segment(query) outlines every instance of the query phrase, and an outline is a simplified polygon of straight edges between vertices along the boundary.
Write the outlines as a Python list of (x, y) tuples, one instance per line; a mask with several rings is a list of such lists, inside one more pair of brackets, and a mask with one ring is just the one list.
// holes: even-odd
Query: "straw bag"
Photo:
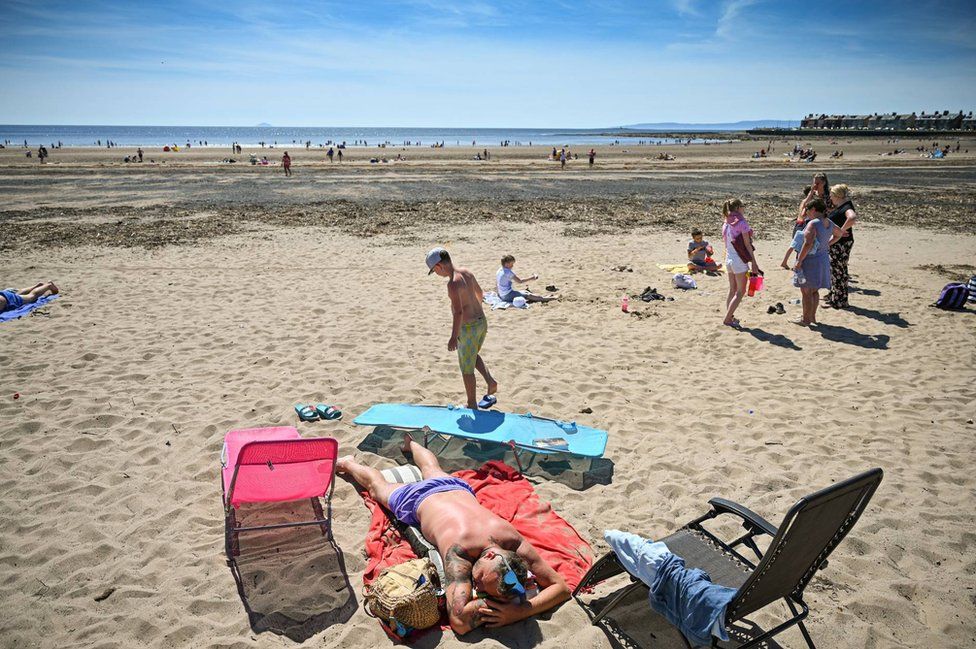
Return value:
[(436, 572), (433, 564), (427, 559), (415, 559), (384, 569), (373, 583), (364, 587), (364, 603), (367, 613), (379, 619), (390, 632), (402, 638), (415, 629), (425, 629), (438, 623), (440, 616), (438, 605), (438, 589)]

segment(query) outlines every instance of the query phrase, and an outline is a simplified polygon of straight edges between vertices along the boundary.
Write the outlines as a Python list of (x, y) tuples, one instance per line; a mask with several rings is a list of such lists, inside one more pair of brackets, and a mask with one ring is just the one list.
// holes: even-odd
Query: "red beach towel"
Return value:
[[(452, 474), (467, 482), (473, 489), (479, 502), (486, 508), (513, 525), (523, 537), (533, 545), (545, 561), (564, 578), (571, 590), (577, 586), (593, 562), (592, 548), (569, 523), (554, 512), (550, 504), (540, 499), (531, 484), (520, 475), (518, 471), (501, 462), (491, 461), (476, 470), (464, 470)], [(370, 584), (384, 568), (416, 557), (410, 546), (389, 523), (385, 512), (367, 493), (362, 493), (365, 505), (372, 511), (372, 518), (365, 542), (367, 565), (364, 574), (364, 584)]]

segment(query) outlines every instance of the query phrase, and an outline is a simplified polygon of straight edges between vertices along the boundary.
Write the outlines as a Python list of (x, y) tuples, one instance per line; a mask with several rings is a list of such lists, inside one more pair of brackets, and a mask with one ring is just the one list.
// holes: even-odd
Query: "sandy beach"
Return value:
[[(976, 139), (962, 139), (960, 152), (942, 161), (919, 158), (916, 141), (813, 141), (820, 155), (814, 164), (790, 162), (781, 155), (794, 143), (778, 142), (771, 158), (751, 160), (765, 140), (693, 146), (598, 147), (593, 169), (580, 157), (563, 169), (546, 159), (547, 147), (492, 148), (490, 162), (471, 160), (480, 148), (352, 150), (331, 165), (320, 150), (290, 149), (296, 175), (247, 163), (248, 152), (278, 160), (284, 148), (248, 151), (147, 149), (143, 164), (120, 160), (135, 149), (53, 150), (47, 165), (20, 150), (0, 150), (0, 286), (25, 287), (53, 279), (63, 295), (22, 320), (0, 323), (0, 647), (349, 647), (355, 649), (393, 646), (361, 606), (367, 509), (349, 482), (338, 480), (333, 501), (337, 557), (320, 535), (285, 529), (242, 544), (241, 575), (247, 604), (263, 621), (252, 627), (224, 555), (219, 454), (225, 433), (234, 428), (296, 424), (304, 436), (335, 436), (342, 451), (380, 469), (391, 461), (356, 449), (370, 431), (351, 420), (375, 402), (451, 404), (464, 401), (455, 353), (447, 351), (451, 318), (443, 280), (427, 276), (423, 253), (437, 244), (491, 288), (500, 256), (517, 256), (516, 272), (541, 276), (532, 289), (555, 284), (563, 299), (523, 311), (491, 311), (484, 357), (500, 383), (499, 408), (566, 419), (609, 430), (610, 481), (580, 491), (558, 481), (532, 478), (541, 495), (602, 554), (604, 529), (616, 528), (659, 538), (706, 511), (714, 495), (740, 501), (776, 524), (799, 497), (871, 467), (883, 467), (886, 478), (860, 521), (805, 592), (812, 611), (807, 626), (819, 647), (963, 647), (976, 645), (976, 311), (944, 312), (929, 306), (946, 282), (976, 275)], [(817, 330), (793, 325), (799, 293), (779, 266), (803, 187), (818, 170), (834, 183), (848, 183), (862, 220), (851, 260), (851, 309), (821, 311)], [(659, 265), (684, 262), (691, 226), (720, 246), (721, 201), (740, 196), (755, 231), (767, 289), (744, 302), (738, 313), (743, 331), (721, 326), (727, 278), (698, 276), (699, 289), (679, 292)], [(461, 637), (431, 633), (416, 646), (465, 647), (616, 647), (571, 600), (549, 617)], [(342, 421), (297, 424), (295, 402), (339, 404)], [(644, 647), (683, 647), (661, 621), (641, 626)], [(654, 287), (674, 301), (631, 302), (636, 313), (621, 313), (621, 298)], [(804, 646), (797, 631), (780, 636), (784, 647)], [(776, 623), (771, 613), (755, 617), (762, 624)], [(766, 311), (781, 301), (786, 315)]]

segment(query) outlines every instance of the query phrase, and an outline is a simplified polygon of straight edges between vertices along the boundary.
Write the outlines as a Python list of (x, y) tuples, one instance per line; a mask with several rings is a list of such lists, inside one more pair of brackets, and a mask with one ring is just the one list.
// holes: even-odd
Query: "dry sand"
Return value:
[[(443, 281), (425, 276), (423, 253), (443, 243), (489, 287), (501, 253), (517, 255), (516, 271), (542, 275), (531, 287), (560, 286), (563, 301), (522, 312), (492, 312), (484, 356), (501, 384), (501, 408), (576, 420), (611, 431), (606, 456), (614, 463), (612, 483), (578, 491), (554, 480), (536, 480), (538, 492), (602, 552), (602, 531), (612, 527), (660, 537), (703, 512), (715, 494), (741, 501), (776, 523), (800, 496), (869, 467), (883, 466), (887, 477), (862, 519), (807, 590), (812, 636), (823, 647), (961, 647), (976, 644), (976, 531), (974, 313), (946, 313), (927, 307), (951, 275), (976, 273), (973, 161), (916, 169), (918, 159), (893, 164), (868, 152), (838, 167), (707, 162), (678, 173), (605, 154), (606, 175), (555, 182), (531, 160), (493, 174), (458, 160), (422, 163), (403, 178), (362, 165), (340, 179), (329, 167), (301, 172), (290, 186), (279, 176), (190, 164), (186, 170), (138, 170), (86, 159), (42, 169), (0, 154), (5, 248), (0, 249), (0, 284), (20, 286), (55, 278), (64, 295), (32, 317), (0, 325), (0, 604), (0, 647), (292, 647), (300, 639), (308, 646), (385, 647), (391, 644), (360, 604), (367, 511), (349, 483), (339, 481), (333, 502), (340, 559), (315, 532), (287, 530), (244, 541), (240, 574), (254, 629), (224, 558), (218, 466), (222, 437), (230, 428), (293, 423), (295, 401), (338, 403), (347, 414), (341, 422), (301, 424), (303, 435), (334, 435), (348, 453), (369, 433), (350, 420), (375, 402), (458, 403), (463, 393), (454, 355), (446, 350), (450, 317)], [(789, 208), (809, 174), (823, 168), (864, 196), (864, 220), (854, 248), (852, 310), (822, 312), (820, 331), (789, 324), (797, 311), (786, 271), (775, 270), (787, 244)], [(702, 276), (699, 291), (677, 292), (657, 264), (682, 261), (689, 223), (700, 223), (717, 242), (717, 201), (733, 192), (751, 197), (764, 230), (757, 246), (769, 289), (741, 306), (742, 332), (719, 326), (727, 279)], [(546, 619), (457, 639), (451, 633), (430, 635), (419, 646), (612, 647), (572, 602)], [(654, 286), (675, 301), (636, 304), (641, 316), (620, 313), (620, 296)], [(652, 647), (681, 647), (678, 637), (658, 623), (638, 630)], [(783, 647), (803, 646), (797, 631), (783, 635)], [(767, 315), (767, 305), (786, 302), (787, 315)], [(359, 451), (366, 462), (382, 467), (388, 460)]]

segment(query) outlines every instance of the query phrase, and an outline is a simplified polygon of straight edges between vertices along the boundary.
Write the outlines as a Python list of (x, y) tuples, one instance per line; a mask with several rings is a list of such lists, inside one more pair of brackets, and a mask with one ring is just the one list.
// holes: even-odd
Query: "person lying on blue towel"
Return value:
[(19, 290), (11, 288), (0, 290), (0, 312), (8, 310), (18, 309), (26, 304), (32, 304), (42, 297), (56, 294), (60, 291), (54, 282), (47, 282), (39, 283), (32, 287)]

